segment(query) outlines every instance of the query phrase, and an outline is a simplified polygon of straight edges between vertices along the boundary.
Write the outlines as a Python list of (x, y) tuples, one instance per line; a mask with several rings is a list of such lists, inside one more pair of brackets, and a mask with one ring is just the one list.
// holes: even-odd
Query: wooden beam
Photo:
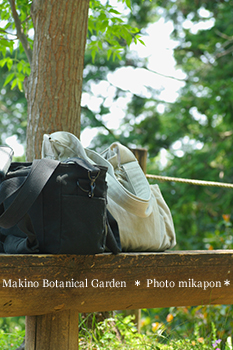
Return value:
[(58, 255), (0, 255), (0, 317), (27, 315), (31, 316), (52, 313), (56, 313), (66, 310), (75, 310), (79, 312), (105, 311), (178, 306), (184, 306), (214, 304), (233, 304), (233, 250), (220, 250), (218, 251), (173, 251), (157, 253), (132, 253), (113, 255), (109, 253), (92, 256)]

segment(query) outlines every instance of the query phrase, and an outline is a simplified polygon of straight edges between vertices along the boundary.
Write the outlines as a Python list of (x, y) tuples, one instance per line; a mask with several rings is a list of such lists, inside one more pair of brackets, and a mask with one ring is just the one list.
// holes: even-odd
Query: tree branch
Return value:
[(27, 40), (27, 38), (22, 29), (21, 22), (18, 15), (17, 10), (16, 12), (15, 0), (8, 0), (8, 1), (10, 4), (14, 21), (15, 23), (17, 34), (17, 36), (20, 41), (21, 42), (24, 49), (30, 65), (31, 65), (32, 59), (32, 51)]
[(81, 107), (83, 112), (83, 110), (91, 111), (91, 113), (92, 113), (97, 125), (93, 126), (96, 127), (102, 127), (107, 131), (109, 131), (107, 132), (115, 137), (115, 135), (113, 131), (114, 130), (109, 129), (104, 123), (102, 120), (97, 119), (95, 115), (92, 112), (87, 106), (83, 106)]
[(218, 30), (214, 31), (216, 32), (216, 34), (228, 41), (232, 41), (233, 40), (233, 36), (228, 36), (227, 34), (223, 33)]
[(220, 53), (219, 52), (216, 56), (216, 60), (217, 59), (221, 57), (225, 56), (233, 52), (233, 46), (228, 49)]
[(176, 81), (187, 82), (187, 79), (177, 78), (173, 76), (167, 75), (164, 74), (150, 69), (146, 67), (141, 67), (143, 68), (150, 72), (166, 78), (176, 80)]
[(170, 105), (168, 104), (173, 104), (173, 102), (169, 102), (164, 100), (162, 100), (158, 98), (153, 97), (149, 98), (144, 97), (139, 94), (133, 92), (129, 89), (124, 89), (119, 86), (117, 86), (112, 83), (108, 81), (109, 84), (114, 87), (120, 90), (125, 92), (129, 92), (133, 95), (137, 97), (144, 98), (148, 101), (154, 101), (160, 103), (164, 103)]

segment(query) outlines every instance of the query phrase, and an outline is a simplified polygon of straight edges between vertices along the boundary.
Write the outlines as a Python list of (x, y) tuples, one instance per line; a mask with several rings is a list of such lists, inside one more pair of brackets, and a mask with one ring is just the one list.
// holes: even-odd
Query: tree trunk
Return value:
[(87, 32), (89, 0), (34, 0), (31, 9), (31, 13), (35, 29), (31, 74), (26, 83), (26, 95), (28, 103), (27, 149), (27, 160), (31, 160), (35, 158), (40, 158), (43, 134), (60, 130), (69, 131), (79, 137), (80, 133), (80, 119), (82, 84), (84, 56)]

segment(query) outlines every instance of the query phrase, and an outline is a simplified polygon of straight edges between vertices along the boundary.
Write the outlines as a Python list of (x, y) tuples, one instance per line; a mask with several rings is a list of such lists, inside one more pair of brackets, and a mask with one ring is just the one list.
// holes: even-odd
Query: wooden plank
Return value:
[(90, 256), (60, 255), (0, 255), (0, 317), (27, 315), (42, 315), (71, 309), (81, 312), (120, 310), (161, 307), (201, 305), (210, 304), (233, 304), (233, 250), (221, 250), (217, 251), (172, 251), (161, 253), (131, 253), (115, 255), (109, 254)]
[(28, 350), (57, 350), (61, 349), (78, 350), (78, 319), (79, 315), (76, 310), (67, 310), (56, 313), (52, 313), (44, 315), (36, 316), (26, 316), (26, 325), (25, 348)]

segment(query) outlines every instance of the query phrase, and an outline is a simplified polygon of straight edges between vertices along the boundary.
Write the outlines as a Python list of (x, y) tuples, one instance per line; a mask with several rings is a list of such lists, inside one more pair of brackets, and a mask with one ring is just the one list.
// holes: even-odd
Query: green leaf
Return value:
[(100, 31), (105, 31), (107, 28), (109, 23), (108, 20), (104, 20), (106, 21), (102, 21), (98, 26), (97, 29)]
[(30, 66), (31, 65), (27, 62), (26, 61), (24, 65), (23, 66), (23, 70), (22, 68), (23, 74), (25, 74), (29, 76), (30, 74), (30, 69), (31, 71)]
[(22, 81), (18, 80), (17, 83), (18, 87), (20, 91), (23, 91), (23, 85)]
[(129, 6), (127, 7), (131, 9), (131, 0), (126, 0), (126, 5)]
[(120, 18), (116, 17), (112, 17), (114, 18), (111, 18), (111, 21), (114, 23), (121, 23), (121, 24), (125, 22)]
[(118, 0), (119, 3), (121, 1), (126, 4), (129, 9), (131, 9), (131, 0)]
[(25, 78), (25, 75), (20, 72), (17, 72), (16, 76), (17, 74), (17, 79), (23, 82)]
[(23, 62), (21, 61), (17, 64), (17, 68), (18, 72), (21, 72), (23, 68)]
[(139, 33), (139, 29), (136, 27), (130, 27), (130, 32), (136, 34), (134, 33)]
[(120, 15), (120, 12), (112, 8), (112, 9), (109, 10), (109, 13), (113, 13), (119, 15)]
[(13, 60), (12, 59), (8, 57), (7, 60), (7, 67), (9, 71), (10, 71), (13, 64)]
[(8, 75), (5, 81), (3, 86), (5, 86), (14, 78), (15, 74), (16, 73), (12, 73)]
[(107, 54), (107, 60), (109, 60), (111, 56), (112, 52), (112, 49), (108, 49)]
[(143, 40), (141, 39), (137, 39), (142, 45), (146, 46)]
[(17, 85), (18, 81), (18, 80), (16, 77), (12, 82), (11, 86), (11, 90)]
[(122, 60), (122, 57), (119, 53), (118, 51), (116, 54), (116, 57), (120, 60)]
[(4, 67), (4, 66), (7, 62), (7, 58), (2, 58), (4, 59), (0, 60), (0, 66), (3, 67)]
[(0, 41), (0, 45), (3, 46), (8, 47), (12, 46), (10, 42), (6, 39), (1, 39)]
[(91, 53), (92, 61), (93, 63), (95, 60), (96, 54), (98, 50), (98, 49), (95, 45), (92, 49)]
[(98, 41), (98, 46), (102, 51), (103, 47), (102, 42), (100, 41)]

